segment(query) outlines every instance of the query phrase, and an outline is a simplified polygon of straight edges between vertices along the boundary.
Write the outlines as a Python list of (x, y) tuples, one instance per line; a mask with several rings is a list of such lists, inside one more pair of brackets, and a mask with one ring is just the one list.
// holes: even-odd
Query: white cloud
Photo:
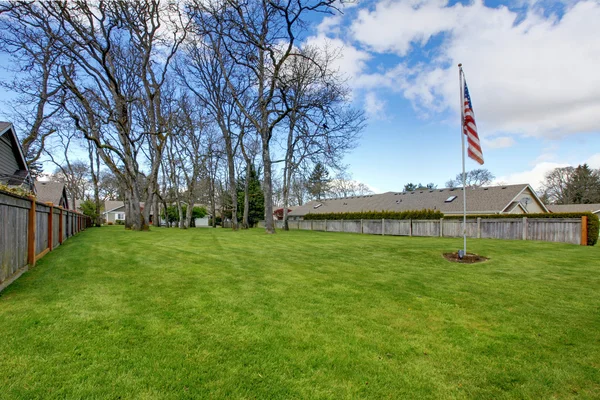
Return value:
[(600, 169), (600, 153), (596, 153), (586, 160), (586, 162), (590, 167), (591, 168), (596, 169)]
[(385, 112), (385, 102), (378, 98), (374, 92), (368, 92), (365, 96), (364, 108), (366, 113), (369, 118), (378, 119), (386, 119)]
[(337, 59), (333, 62), (333, 67), (339, 70), (343, 77), (347, 78), (351, 85), (354, 80), (365, 72), (367, 68), (366, 62), (373, 57), (368, 53), (360, 50), (338, 38), (331, 38), (320, 32), (318, 35), (307, 38), (305, 44), (327, 50), (337, 55)]
[[(365, 85), (382, 85), (399, 90), (417, 107), (429, 113), (450, 109), (458, 112), (458, 79), (457, 62), (463, 62), (480, 132), (485, 133), (516, 133), (534, 136), (557, 137), (572, 133), (600, 131), (600, 75), (596, 72), (600, 61), (600, 47), (597, 43), (600, 17), (600, 2), (594, 0), (582, 1), (568, 8), (560, 20), (554, 15), (546, 19), (538, 7), (533, 8), (522, 18), (505, 7), (489, 8), (479, 0), (466, 7), (458, 3), (448, 8), (445, 0), (381, 0), (373, 10), (361, 10), (351, 26), (353, 38), (372, 51), (394, 53), (401, 57), (395, 74), (388, 71), (361, 76), (356, 81)], [(444, 33), (443, 43), (435, 49), (425, 49), (433, 55), (430, 63), (408, 67), (404, 58), (413, 49), (424, 45), (435, 35)]]
[(442, 31), (451, 29), (457, 24), (458, 16), (457, 11), (463, 6), (457, 6), (449, 8), (444, 8), (448, 1), (440, 0), (423, 1), (417, 0), (394, 1), (384, 0), (378, 3), (373, 11), (362, 9), (351, 27), (351, 31), (355, 39), (363, 43), (376, 52), (394, 52), (402, 56), (408, 53), (413, 43), (424, 45), (434, 35)]
[(482, 145), (484, 149), (498, 149), (512, 147), (516, 143), (513, 137), (506, 136), (503, 136), (490, 139), (482, 138)]
[(546, 174), (556, 168), (568, 166), (570, 165), (566, 163), (542, 162), (536, 165), (530, 170), (514, 173), (504, 176), (498, 177), (494, 183), (515, 184), (528, 183), (535, 189), (540, 187)]

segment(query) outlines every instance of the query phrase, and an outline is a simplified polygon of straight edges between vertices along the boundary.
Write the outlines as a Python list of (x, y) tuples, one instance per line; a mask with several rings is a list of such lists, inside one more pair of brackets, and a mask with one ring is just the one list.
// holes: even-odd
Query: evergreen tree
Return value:
[(600, 203), (600, 175), (597, 171), (591, 170), (587, 164), (577, 166), (574, 171), (571, 179), (567, 182), (565, 190), (567, 194), (569, 203), (581, 204)]
[(306, 186), (308, 191), (311, 196), (317, 200), (320, 200), (325, 197), (325, 196), (328, 191), (330, 182), (328, 170), (324, 167), (322, 163), (317, 163), (314, 168), (312, 172), (308, 178)]
[[(250, 171), (249, 188), (248, 192), (249, 198), (249, 205), (248, 222), (250, 227), (254, 226), (261, 220), (265, 219), (265, 204), (264, 193), (262, 189), (258, 174), (254, 166), (251, 166)], [(244, 178), (240, 178), (237, 183), (237, 192), (238, 210), (241, 210), (238, 214), (238, 221), (242, 221), (244, 206)]]

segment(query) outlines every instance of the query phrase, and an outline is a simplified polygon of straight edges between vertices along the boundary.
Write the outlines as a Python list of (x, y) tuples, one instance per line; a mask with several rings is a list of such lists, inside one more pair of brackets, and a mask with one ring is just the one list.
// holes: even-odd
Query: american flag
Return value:
[(468, 146), (468, 156), (483, 166), (484, 162), (480, 142), (477, 131), (477, 127), (475, 122), (473, 109), (466, 81), (463, 74), (464, 90), (463, 121), (463, 133), (467, 136)]

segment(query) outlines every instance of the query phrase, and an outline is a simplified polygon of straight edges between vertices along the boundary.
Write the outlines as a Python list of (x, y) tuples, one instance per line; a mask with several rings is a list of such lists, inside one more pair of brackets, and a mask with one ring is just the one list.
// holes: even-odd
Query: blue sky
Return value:
[[(341, 56), (337, 65), (352, 87), (355, 106), (363, 108), (370, 118), (358, 146), (345, 159), (354, 180), (365, 183), (376, 192), (401, 190), (405, 183), (434, 183), (441, 187), (461, 170), (458, 72), (457, 62), (463, 63), (471, 95), (485, 160), (485, 165), (497, 178), (495, 183), (529, 183), (538, 189), (545, 173), (556, 167), (588, 162), (593, 168), (600, 168), (600, 53), (600, 0), (568, 1), (552, 0), (480, 1), (414, 0), (359, 0), (342, 6), (343, 14), (316, 18), (306, 33), (305, 43), (339, 49)], [(477, 168), (478, 164), (467, 158), (467, 169)], [(2, 93), (0, 97), (6, 100), (10, 94)]]
[[(529, 1), (501, 2), (424, 0), (360, 1), (343, 6), (344, 16), (326, 17), (315, 24), (309, 43), (340, 48), (343, 56), (338, 65), (353, 87), (355, 105), (365, 108), (370, 120), (357, 149), (345, 158), (354, 179), (367, 184), (377, 192), (401, 189), (406, 182), (436, 183), (440, 186), (461, 171), (458, 73), (457, 62), (463, 63), (473, 103), (485, 160), (484, 166), (496, 175), (498, 183), (529, 183), (538, 188), (545, 173), (555, 167), (587, 162), (600, 169), (600, 75), (597, 71), (600, 60), (600, 1)], [(467, 169), (477, 168), (478, 164), (468, 158)]]

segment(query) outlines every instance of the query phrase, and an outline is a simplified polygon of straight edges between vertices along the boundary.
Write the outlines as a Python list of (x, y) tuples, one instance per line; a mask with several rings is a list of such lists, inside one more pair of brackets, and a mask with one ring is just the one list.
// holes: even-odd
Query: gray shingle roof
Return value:
[[(403, 211), (429, 209), (438, 210), (446, 214), (461, 214), (463, 210), (463, 197), (462, 188), (446, 189), (418, 190), (411, 192), (387, 192), (382, 194), (323, 200), (319, 201), (312, 201), (292, 211), (289, 216), (303, 216), (309, 213), (328, 213), (374, 211)], [(467, 214), (482, 214), (499, 213), (506, 209), (521, 192), (530, 185), (524, 184), (474, 188), (467, 188)], [(446, 202), (451, 196), (457, 196), (453, 201)], [(314, 208), (317, 204), (323, 204), (317, 208)]]
[(123, 206), (124, 206), (124, 202), (122, 201), (116, 201), (106, 200), (104, 203), (104, 211), (107, 212)]
[(51, 202), (55, 205), (60, 205), (60, 201), (63, 196), (63, 192), (65, 188), (65, 184), (60, 182), (44, 181), (35, 181), (36, 194), (37, 200), (41, 202)]
[(5, 130), (11, 126), (11, 123), (7, 122), (0, 121), (0, 134)]
[(577, 204), (555, 205), (549, 205), (547, 206), (550, 211), (554, 213), (569, 212), (591, 212), (596, 213), (600, 212), (600, 204)]

